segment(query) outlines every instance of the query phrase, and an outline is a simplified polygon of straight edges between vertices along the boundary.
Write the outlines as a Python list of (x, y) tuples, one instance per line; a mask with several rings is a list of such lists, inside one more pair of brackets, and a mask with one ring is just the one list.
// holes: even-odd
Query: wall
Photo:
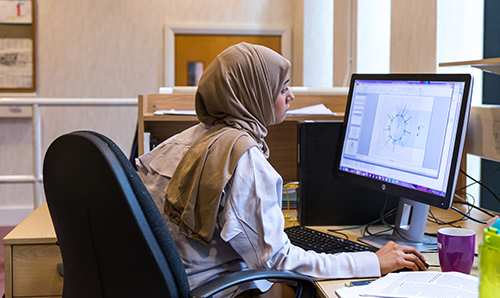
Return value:
[[(236, 26), (288, 26), (292, 32), (301, 32), (302, 20), (294, 20), (293, 15), (303, 15), (301, 1), (289, 0), (224, 0), (210, 1), (188, 0), (151, 0), (147, 1), (127, 0), (92, 0), (78, 1), (34, 0), (36, 8), (35, 21), (36, 25), (37, 87), (36, 98), (41, 99), (53, 98), (61, 101), (61, 105), (41, 106), (41, 157), (45, 154), (46, 148), (57, 136), (74, 130), (91, 129), (104, 133), (116, 141), (123, 151), (128, 155), (133, 141), (137, 119), (137, 108), (129, 106), (68, 106), (64, 103), (70, 99), (112, 98), (117, 100), (121, 98), (134, 99), (140, 94), (155, 93), (164, 85), (164, 24), (204, 24)], [(27, 118), (18, 119), (2, 118), (0, 122), (0, 176), (12, 175), (14, 180), (18, 180), (19, 176), (35, 176), (19, 182), (0, 182), (0, 225), (16, 225), (38, 205), (37, 193), (41, 192), (39, 183), (42, 179), (37, 175), (34, 145), (33, 119)], [(301, 47), (301, 38), (295, 38), (294, 46)], [(0, 93), (0, 98), (11, 96)]]
[(419, 1), (391, 1), (391, 42), (390, 71), (406, 73), (414, 72), (421, 73), (436, 72), (436, 46), (437, 24), (437, 0), (421, 0)]
[(13, 226), (19, 223), (44, 201), (42, 182), (42, 163), (46, 150), (55, 138), (62, 134), (77, 130), (91, 130), (99, 132), (109, 137), (129, 156), (131, 149), (137, 121), (137, 98), (123, 99), (65, 99), (61, 98), (51, 99), (38, 98), (34, 99), (24, 98), (14, 99), (0, 98), (0, 164), (0, 226)]
[(333, 14), (334, 8), (333, 1), (329, 0), (309, 0), (304, 1), (303, 48), (303, 85), (310, 87), (333, 87), (333, 82)]
[[(311, 27), (303, 25), (305, 21), (315, 19), (305, 16), (305, 5), (315, 8), (313, 0), (219, 0), (215, 1), (185, 0), (150, 0), (146, 1), (128, 0), (117, 1), (113, 0), (34, 0), (36, 5), (37, 79), (37, 98), (137, 98), (138, 94), (157, 93), (164, 81), (164, 38), (163, 32), (165, 24), (202, 24), (237, 26), (288, 26), (292, 32), (292, 64), (294, 78), (290, 85), (303, 86), (305, 55), (317, 55), (304, 45), (304, 33)], [(109, 132), (111, 138), (120, 140), (122, 149), (127, 153), (132, 143), (133, 129), (137, 122), (136, 108), (132, 107), (114, 107), (112, 113), (101, 107), (88, 107), (83, 114), (77, 109), (54, 105), (47, 109), (43, 108), (43, 135), (48, 137), (43, 142), (43, 151), (57, 135), (78, 129), (92, 129)], [(25, 174), (33, 170), (32, 151), (32, 121), (25, 119), (2, 119), (0, 127), (0, 174)], [(356, 70), (356, 15), (357, 1), (353, 0), (350, 9), (345, 0), (336, 0), (334, 8), (335, 23), (334, 62), (334, 86), (343, 86), (347, 72)], [(23, 209), (33, 203), (33, 189), (23, 184), (0, 185), (0, 211)], [(416, 25), (399, 18), (398, 32), (404, 37), (413, 31)], [(405, 48), (394, 46), (390, 53), (406, 59), (429, 60), (425, 57), (407, 57)], [(407, 11), (406, 5), (394, 5), (392, 15), (397, 15), (399, 10)], [(425, 15), (426, 10), (419, 6), (410, 9), (418, 9), (420, 15)], [(348, 56), (352, 58), (351, 69), (347, 68), (346, 61)], [(351, 24), (350, 38), (347, 38), (347, 26)], [(436, 0), (427, 0), (423, 5), (434, 4)], [(347, 17), (348, 12), (352, 12), (352, 18)], [(128, 128), (126, 133), (122, 132), (124, 127)]]
[[(294, 77), (291, 85), (300, 86), (308, 82), (304, 77), (304, 63), (325, 49), (318, 46), (316, 52), (304, 45), (304, 33), (310, 28), (322, 26), (310, 23), (316, 20), (307, 15), (307, 8), (315, 8), (315, 1), (293, 0), (225, 0), (209, 1), (187, 0), (151, 0), (147, 1), (125, 0), (118, 2), (110, 0), (63, 1), (49, 0), (36, 0), (37, 18), (37, 68), (38, 88), (37, 93), (39, 97), (84, 98), (131, 98), (143, 93), (156, 92), (163, 84), (163, 29), (165, 24), (203, 24), (236, 26), (284, 26), (292, 29), (292, 64)], [(391, 50), (391, 71), (433, 71), (435, 63), (436, 0), (415, 1), (392, 1), (392, 18), (393, 26)], [(336, 0), (334, 10), (334, 86), (344, 86), (347, 71), (356, 71), (356, 21), (357, 1)], [(350, 70), (346, 69), (347, 56), (352, 57)], [(351, 54), (347, 55), (347, 44), (349, 42)], [(346, 37), (350, 27), (351, 39)], [(348, 18), (349, 11), (353, 17)]]
[(163, 28), (165, 24), (208, 24), (288, 26), (295, 32), (294, 27), (301, 25), (293, 21), (292, 17), (301, 6), (293, 5), (294, 0), (277, 0), (273, 1), (259, 0), (226, 0), (210, 1), (188, 0), (151, 0), (147, 1), (127, 0), (118, 1), (110, 0), (63, 1), (53, 0), (38, 0), (36, 4), (37, 14), (37, 60), (38, 96), (45, 97), (113, 98), (117, 97), (130, 98), (142, 93), (157, 92), (159, 87), (163, 86)]

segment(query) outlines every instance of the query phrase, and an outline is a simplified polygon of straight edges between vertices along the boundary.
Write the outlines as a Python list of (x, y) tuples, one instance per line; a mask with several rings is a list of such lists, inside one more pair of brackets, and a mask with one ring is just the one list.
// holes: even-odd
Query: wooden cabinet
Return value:
[[(269, 161), (282, 177), (284, 182), (297, 181), (297, 120), (332, 120), (343, 119), (347, 98), (348, 88), (321, 88), (291, 87), (296, 97), (291, 103), (290, 110), (306, 107), (319, 104), (323, 104), (336, 114), (324, 115), (311, 115), (287, 116), (285, 121), (281, 124), (269, 127), (266, 141), (270, 149)], [(153, 115), (156, 110), (195, 110), (194, 97), (195, 99), (194, 89), (187, 89), (192, 91), (188, 93), (182, 91), (170, 94), (155, 94), (139, 95), (138, 102), (138, 131), (139, 155), (143, 154), (149, 150), (149, 144), (144, 145), (144, 132), (149, 133), (150, 139), (159, 143), (193, 125), (199, 122), (194, 115)], [(180, 91), (183, 87), (177, 87)]]
[(60, 251), (56, 243), (56, 236), (46, 203), (44, 203), (7, 235), (3, 238), (3, 243), (5, 251), (5, 298), (20, 297), (62, 297), (63, 279), (57, 271), (57, 264), (62, 262)]

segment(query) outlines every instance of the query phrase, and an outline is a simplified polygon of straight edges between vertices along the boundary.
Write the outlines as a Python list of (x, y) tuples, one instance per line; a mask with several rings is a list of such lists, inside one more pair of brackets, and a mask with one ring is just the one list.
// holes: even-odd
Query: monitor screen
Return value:
[(450, 208), (455, 192), (465, 138), (470, 108), (472, 77), (468, 74), (353, 74), (351, 81), (341, 139), (342, 146), (337, 159), (336, 174), (342, 179), (402, 198), (446, 209)]

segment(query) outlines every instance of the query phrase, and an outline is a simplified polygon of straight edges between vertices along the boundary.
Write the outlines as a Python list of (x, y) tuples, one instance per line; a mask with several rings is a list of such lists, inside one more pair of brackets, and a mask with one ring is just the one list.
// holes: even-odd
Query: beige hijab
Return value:
[(166, 191), (164, 211), (186, 236), (207, 244), (212, 240), (222, 191), (232, 176), (238, 160), (251, 146), (258, 146), (267, 158), (269, 151), (264, 139), (267, 134), (267, 127), (275, 124), (274, 103), (282, 88), (291, 64), (280, 55), (266, 47), (244, 43), (232, 46), (220, 53), (204, 72), (200, 80), (195, 99), (197, 117), (203, 123), (213, 127), (196, 140), (183, 157), (176, 168)]

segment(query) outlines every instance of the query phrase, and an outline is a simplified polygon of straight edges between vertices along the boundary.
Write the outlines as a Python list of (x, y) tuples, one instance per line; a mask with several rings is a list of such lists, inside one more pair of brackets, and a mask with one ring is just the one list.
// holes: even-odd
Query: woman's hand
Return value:
[(424, 263), (426, 261), (424, 256), (415, 248), (411, 246), (407, 246), (403, 245), (390, 241), (384, 246), (376, 252), (380, 265), (381, 274), (384, 275), (397, 270), (405, 268), (408, 268), (415, 271), (421, 270), (426, 271), (427, 269)]

